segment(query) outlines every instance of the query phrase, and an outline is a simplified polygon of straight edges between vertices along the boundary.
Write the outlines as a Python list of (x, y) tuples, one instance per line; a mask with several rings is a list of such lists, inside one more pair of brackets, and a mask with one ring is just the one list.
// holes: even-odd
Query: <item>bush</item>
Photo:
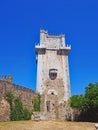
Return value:
[(32, 113), (25, 107), (23, 110), (23, 118), (24, 120), (28, 120), (32, 118), (31, 117)]
[(81, 96), (82, 95), (75, 95), (71, 97), (70, 98), (69, 102), (71, 107), (79, 108), (83, 109), (81, 108), (86, 109), (97, 109), (98, 107), (98, 83), (93, 84), (91, 83), (86, 87), (85, 88), (85, 94)]
[(89, 108), (92, 108), (90, 109), (94, 108), (98, 108), (98, 83), (94, 84), (90, 83), (85, 89), (85, 98), (89, 100), (88, 101), (89, 105), (88, 103)]
[(14, 105), (13, 105), (10, 118), (12, 119), (10, 120), (23, 120), (23, 106), (21, 101), (20, 98), (16, 98), (14, 101)]
[(71, 97), (69, 101), (71, 107), (78, 108), (85, 108), (86, 106), (86, 101), (84, 96), (79, 95), (75, 95)]
[(77, 117), (78, 118), (74, 120), (79, 121), (87, 121), (98, 122), (98, 83), (93, 84), (91, 83), (86, 87), (85, 88), (85, 94), (81, 96), (82, 95), (75, 95), (71, 97), (70, 96), (69, 102), (71, 107), (77, 108), (81, 110), (81, 111)]
[(35, 96), (32, 102), (34, 105), (34, 110), (32, 111), (40, 111), (40, 95), (36, 95), (38, 96)]
[(7, 100), (10, 104), (11, 111), (10, 112), (10, 120), (14, 121), (19, 120), (27, 120), (31, 119), (31, 114), (32, 114), (25, 106), (24, 108), (21, 100), (19, 97), (17, 97), (15, 98), (11, 92), (9, 92), (6, 94), (6, 98)]
[(12, 105), (14, 97), (13, 93), (9, 92), (6, 94), (6, 99), (9, 103), (10, 105), (11, 110), (12, 109)]

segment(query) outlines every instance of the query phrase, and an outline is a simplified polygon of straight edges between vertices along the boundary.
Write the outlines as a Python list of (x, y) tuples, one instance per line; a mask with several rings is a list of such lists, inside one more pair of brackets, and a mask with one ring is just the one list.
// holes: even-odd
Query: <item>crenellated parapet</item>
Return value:
[(2, 75), (2, 76), (1, 80), (4, 81), (11, 83), (12, 83), (13, 76), (11, 75), (8, 76), (8, 78), (6, 78), (6, 75)]
[(2, 75), (1, 81), (2, 80), (3, 81), (7, 81), (6, 76), (7, 75)]
[(7, 81), (11, 83), (13, 78), (13, 76), (12, 75), (8, 76), (8, 77)]

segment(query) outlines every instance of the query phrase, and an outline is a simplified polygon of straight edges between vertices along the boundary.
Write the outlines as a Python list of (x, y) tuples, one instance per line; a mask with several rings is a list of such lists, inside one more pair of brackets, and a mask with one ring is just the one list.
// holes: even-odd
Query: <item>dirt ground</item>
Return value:
[(95, 126), (94, 128), (95, 123), (83, 122), (73, 122), (57, 121), (14, 121), (10, 122), (0, 122), (0, 130), (95, 130)]

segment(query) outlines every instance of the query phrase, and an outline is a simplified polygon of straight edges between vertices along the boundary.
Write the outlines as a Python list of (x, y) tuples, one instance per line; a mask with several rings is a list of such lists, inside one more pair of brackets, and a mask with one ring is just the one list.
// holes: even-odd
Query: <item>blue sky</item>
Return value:
[(93, 83), (98, 82), (98, 0), (42, 0), (0, 0), (0, 78), (3, 74), (7, 75), (13, 74), (13, 83), (22, 85), (30, 88), (35, 89), (36, 85), (36, 73), (35, 50), (35, 43), (39, 43), (39, 33), (40, 29), (48, 30), (49, 34), (65, 34), (66, 38), (66, 43), (71, 44), (72, 48), (69, 57), (70, 80), (71, 84), (71, 91), (72, 95), (75, 94), (84, 94), (84, 88), (91, 82)]

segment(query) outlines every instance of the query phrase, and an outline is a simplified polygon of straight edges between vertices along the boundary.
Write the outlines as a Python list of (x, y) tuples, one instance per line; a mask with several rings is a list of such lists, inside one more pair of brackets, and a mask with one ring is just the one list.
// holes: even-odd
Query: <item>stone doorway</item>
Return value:
[(50, 101), (47, 101), (46, 104), (47, 112), (51, 111), (50, 110)]
[(47, 99), (48, 99), (46, 102), (46, 108), (48, 119), (57, 119), (57, 115), (58, 111), (57, 106), (57, 96), (53, 94), (51, 95), (47, 95)]

